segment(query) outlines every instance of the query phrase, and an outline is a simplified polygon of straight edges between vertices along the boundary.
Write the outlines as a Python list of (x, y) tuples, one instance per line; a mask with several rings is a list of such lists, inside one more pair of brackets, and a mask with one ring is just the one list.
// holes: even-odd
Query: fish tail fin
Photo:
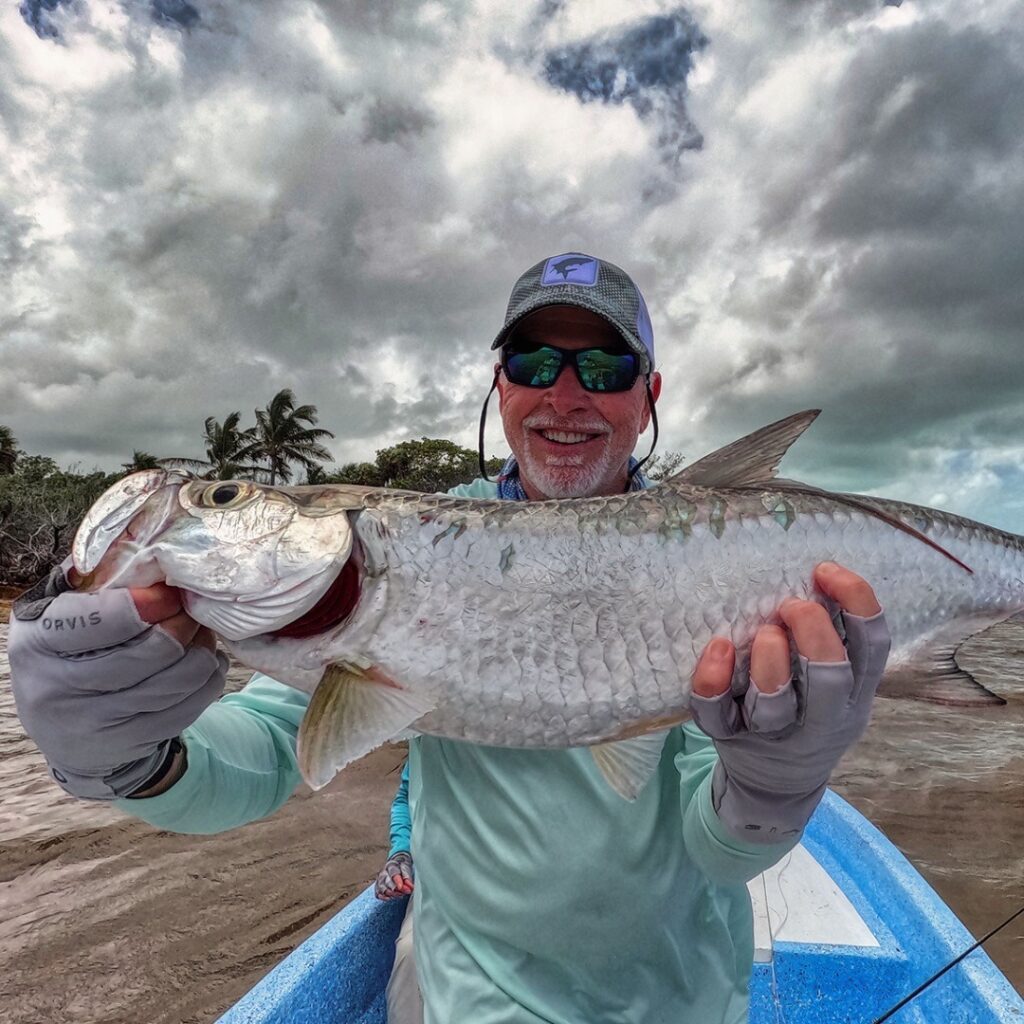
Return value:
[(879, 696), (897, 699), (916, 700), (948, 706), (971, 708), (980, 708), (1006, 705), (1007, 701), (980, 683), (968, 672), (960, 668), (951, 658), (948, 666), (930, 671), (907, 665), (886, 672), (878, 691)]
[[(973, 674), (960, 663), (959, 655), (965, 643), (996, 623), (988, 619), (979, 624), (949, 624), (907, 652), (898, 663), (887, 668), (878, 692), (881, 696), (902, 699), (918, 700), (948, 706), (979, 708), (1005, 705), (1007, 701), (977, 680)], [(998, 621), (1005, 621), (1019, 613), (1015, 612)]]

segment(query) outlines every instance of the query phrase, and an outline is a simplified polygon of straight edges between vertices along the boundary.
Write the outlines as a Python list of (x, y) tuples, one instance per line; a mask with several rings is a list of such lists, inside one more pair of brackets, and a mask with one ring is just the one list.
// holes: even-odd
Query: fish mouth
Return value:
[(129, 475), (111, 486), (90, 508), (76, 531), (71, 550), (73, 566), (82, 589), (93, 590), (109, 586), (145, 587), (161, 580), (163, 575), (145, 557), (146, 547), (173, 521), (178, 492), (188, 476), (172, 470), (147, 470)]
[(354, 537), (350, 556), (334, 580), (314, 606), (298, 618), (282, 627), (264, 635), (276, 639), (305, 639), (323, 634), (335, 628), (348, 619), (357, 606), (362, 589), (363, 569), (362, 550)]

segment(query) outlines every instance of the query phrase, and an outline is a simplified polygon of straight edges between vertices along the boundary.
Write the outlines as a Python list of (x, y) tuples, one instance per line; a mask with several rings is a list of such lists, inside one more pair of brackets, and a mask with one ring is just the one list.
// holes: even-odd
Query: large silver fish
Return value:
[(72, 557), (87, 586), (143, 586), (162, 579), (181, 589), (188, 614), (212, 629), (240, 662), (314, 695), (299, 735), (300, 766), (309, 784), (322, 787), (342, 766), (406, 729), (504, 747), (591, 746), (605, 776), (623, 795), (635, 795), (657, 762), (665, 728), (688, 717), (689, 681), (700, 651), (714, 634), (729, 637), (738, 647), (737, 681), (745, 670), (753, 635), (787, 596), (815, 597), (810, 573), (817, 562), (835, 559), (866, 578), (874, 587), (894, 635), (887, 685), (910, 696), (968, 705), (1003, 703), (956, 665), (954, 653), (966, 637), (1024, 608), (1024, 538), (928, 508), (861, 496), (829, 493), (774, 476), (784, 452), (818, 414), (810, 410), (764, 428), (705, 458), (649, 490), (619, 496), (523, 503), (468, 499), (352, 486), (273, 487), (245, 481), (199, 481), (175, 472), (144, 471), (116, 483), (91, 509), (76, 535)]

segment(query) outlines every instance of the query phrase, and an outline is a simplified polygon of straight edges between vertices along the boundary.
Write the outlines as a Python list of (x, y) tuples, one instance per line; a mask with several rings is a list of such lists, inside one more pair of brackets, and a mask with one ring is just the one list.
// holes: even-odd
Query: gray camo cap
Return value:
[(570, 252), (542, 260), (527, 271), (518, 279), (509, 299), (504, 325), (492, 345), (492, 349), (498, 349), (504, 344), (513, 328), (527, 315), (540, 308), (555, 305), (567, 305), (579, 307), (600, 315), (614, 326), (628, 346), (639, 355), (643, 375), (653, 372), (655, 362), (652, 324), (643, 296), (631, 278), (620, 268), (606, 261), (581, 253)]

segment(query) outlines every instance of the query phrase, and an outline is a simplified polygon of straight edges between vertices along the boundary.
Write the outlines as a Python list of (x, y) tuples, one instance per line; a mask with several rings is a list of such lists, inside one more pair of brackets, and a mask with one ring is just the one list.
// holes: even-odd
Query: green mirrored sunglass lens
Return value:
[(609, 391), (622, 390), (632, 385), (636, 375), (636, 366), (635, 355), (623, 353), (611, 353), (600, 350), (588, 350), (577, 354), (577, 364), (585, 388), (594, 391)]
[(554, 381), (561, 365), (561, 354), (551, 349), (540, 348), (532, 351), (511, 354), (506, 363), (515, 382), (536, 386), (548, 386)]

